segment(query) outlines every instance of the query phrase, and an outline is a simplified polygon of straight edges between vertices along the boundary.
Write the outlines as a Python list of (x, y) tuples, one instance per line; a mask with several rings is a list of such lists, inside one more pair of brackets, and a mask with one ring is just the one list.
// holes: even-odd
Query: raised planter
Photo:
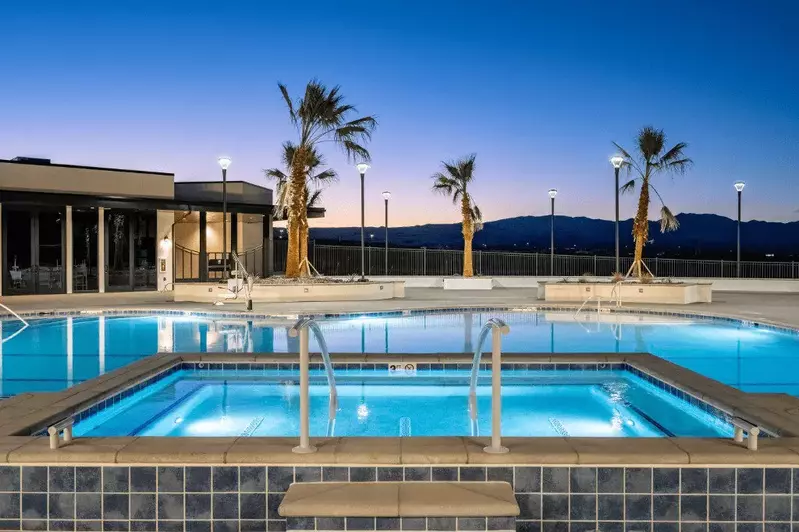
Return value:
[(443, 284), (444, 290), (491, 290), (493, 286), (493, 280), (490, 278), (468, 278), (458, 277), (456, 278), (444, 278)]
[[(309, 302), (382, 300), (405, 297), (405, 286), (403, 281), (394, 282), (360, 282), (342, 283), (276, 284), (272, 285), (256, 284), (253, 288), (252, 301), (256, 303), (271, 302)], [(240, 293), (237, 299), (232, 300), (225, 297), (227, 291), (217, 283), (176, 283), (174, 290), (174, 301), (179, 302), (189, 302), (244, 301), (244, 292)]]
[(612, 283), (548, 282), (539, 284), (539, 297), (549, 302), (583, 302), (590, 299), (599, 299), (612, 302), (618, 299), (623, 303), (687, 304), (696, 303), (710, 303), (712, 299), (712, 283), (636, 283), (632, 282), (616, 284)]

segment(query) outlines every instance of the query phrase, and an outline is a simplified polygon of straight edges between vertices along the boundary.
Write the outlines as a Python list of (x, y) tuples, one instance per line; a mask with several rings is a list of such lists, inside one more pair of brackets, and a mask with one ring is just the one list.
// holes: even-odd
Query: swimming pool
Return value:
[[(472, 352), (480, 326), (490, 317), (499, 317), (509, 324), (512, 332), (503, 339), (504, 352), (649, 352), (714, 379), (746, 391), (799, 394), (799, 334), (735, 321), (626, 313), (583, 313), (578, 321), (572, 312), (486, 311), (417, 313), (408, 316), (331, 318), (320, 322), (331, 352), (409, 353)], [(287, 333), (293, 321), (273, 319), (238, 320), (231, 318), (210, 319), (196, 316), (84, 316), (32, 319), (30, 328), (0, 346), (0, 395), (12, 395), (27, 391), (56, 391), (118, 368), (159, 351), (184, 352), (297, 352), (299, 343)], [(20, 328), (19, 321), (2, 321), (2, 338), (8, 338)], [(317, 349), (312, 338), (311, 349)]]
[[(657, 437), (689, 436), (702, 437), (731, 437), (732, 429), (723, 413), (705, 404), (703, 408), (684, 399), (628, 371), (624, 365), (598, 371), (596, 363), (593, 370), (537, 369), (502, 370), (502, 434), (508, 436)], [(259, 369), (207, 369), (208, 364), (186, 365), (120, 399), (106, 400), (100, 407), (80, 415), (74, 430), (77, 436), (210, 436), (297, 436), (299, 432), (299, 391), (297, 370)], [(477, 386), (477, 424), (473, 426), (469, 413), (469, 371), (457, 369), (426, 370), (417, 374), (396, 376), (385, 370), (337, 370), (338, 407), (333, 422), (329, 418), (330, 386), (321, 370), (313, 370), (310, 391), (310, 424), (311, 436), (459, 436), (489, 434), (491, 423), (490, 372), (484, 371)]]

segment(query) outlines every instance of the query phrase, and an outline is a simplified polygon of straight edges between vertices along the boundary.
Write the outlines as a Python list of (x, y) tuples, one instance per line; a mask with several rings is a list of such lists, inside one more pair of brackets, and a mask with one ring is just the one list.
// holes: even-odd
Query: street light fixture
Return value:
[(222, 192), (223, 214), (223, 250), (222, 254), (223, 260), (223, 279), (227, 278), (228, 267), (227, 254), (227, 202), (226, 179), (227, 170), (231, 163), (231, 158), (226, 156), (222, 156), (218, 158), (218, 162), (222, 170)]
[(615, 176), (615, 272), (620, 272), (620, 249), (619, 226), (619, 171), (624, 162), (624, 158), (619, 155), (615, 155), (609, 159), (614, 168)]
[(551, 224), (551, 235), (550, 258), (550, 275), (554, 275), (554, 220), (555, 198), (557, 194), (558, 190), (553, 188), (548, 191), (548, 194), (551, 200), (551, 216), (550, 220)]
[(382, 192), (382, 196), (384, 200), (385, 208), (385, 275), (388, 275), (388, 245), (388, 203), (391, 196), (391, 192), (387, 191)]
[(740, 277), (740, 266), (741, 244), (741, 223), (742, 201), (742, 193), (746, 183), (742, 181), (737, 181), (734, 185), (734, 187), (737, 192), (738, 207), (737, 228), (737, 247), (736, 270), (737, 277)]
[(356, 167), (360, 175), (361, 210), (361, 281), (365, 281), (365, 215), (364, 192), (365, 173), (370, 167), (370, 165), (363, 163), (359, 163)]

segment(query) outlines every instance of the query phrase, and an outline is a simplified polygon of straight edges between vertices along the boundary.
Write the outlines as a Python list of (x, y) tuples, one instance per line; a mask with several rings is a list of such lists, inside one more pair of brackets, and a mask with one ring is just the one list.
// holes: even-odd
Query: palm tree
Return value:
[[(300, 245), (300, 269), (304, 276), (310, 274), (310, 266), (307, 259), (308, 247), (308, 234), (309, 228), (307, 220), (307, 210), (319, 203), (321, 196), (321, 190), (316, 190), (311, 194), (308, 185), (308, 180), (322, 186), (337, 179), (337, 173), (331, 169), (326, 169), (317, 173), (318, 167), (324, 164), (323, 158), (314, 147), (310, 154), (307, 167), (308, 179), (302, 191), (303, 200), (306, 216), (300, 223), (299, 231)], [(278, 220), (286, 219), (289, 206), (291, 202), (290, 197), (289, 174), (291, 173), (292, 163), (297, 147), (290, 142), (284, 142), (283, 147), (283, 163), (287, 170), (288, 174), (278, 168), (264, 170), (265, 177), (276, 181), (276, 193), (275, 210), (273, 214), (273, 219)]]
[(637, 137), (637, 158), (633, 158), (628, 151), (621, 147), (618, 143), (613, 142), (625, 159), (623, 165), (629, 173), (634, 173), (635, 177), (621, 187), (621, 193), (632, 192), (639, 181), (641, 189), (632, 233), (635, 241), (635, 250), (634, 261), (627, 275), (633, 274), (640, 279), (642, 275), (642, 268), (651, 274), (642, 259), (643, 249), (649, 237), (649, 225), (648, 214), (650, 199), (650, 189), (657, 196), (661, 204), (661, 219), (660, 226), (661, 232), (673, 231), (679, 227), (679, 223), (671, 211), (665, 204), (660, 194), (650, 181), (659, 174), (684, 174), (692, 163), (691, 159), (685, 156), (684, 151), (687, 146), (684, 142), (677, 143), (671, 148), (665, 151), (666, 137), (663, 131), (648, 126), (641, 129)]
[(472, 154), (457, 161), (447, 162), (442, 162), (443, 172), (437, 172), (432, 177), (434, 181), (433, 190), (452, 198), (453, 204), (460, 203), (462, 218), (462, 231), (464, 242), (463, 277), (470, 277), (474, 276), (472, 261), (472, 242), (475, 232), (482, 228), (482, 215), (467, 188), (474, 178), (475, 162), (476, 154)]
[(344, 151), (349, 160), (370, 161), (370, 154), (362, 144), (371, 139), (371, 135), (377, 124), (374, 117), (367, 116), (351, 120), (347, 119), (355, 112), (354, 106), (344, 103), (338, 86), (329, 89), (318, 81), (312, 80), (307, 84), (304, 95), (295, 102), (290, 97), (286, 86), (282, 84), (278, 85), (288, 109), (290, 118), (299, 135), (291, 161), (291, 169), (288, 181), (288, 201), (287, 205), (288, 233), (288, 250), (285, 275), (294, 278), (307, 274), (307, 268), (302, 268), (302, 241), (301, 228), (307, 226), (306, 187), (310, 173), (310, 168), (317, 145), (323, 142), (332, 142)]

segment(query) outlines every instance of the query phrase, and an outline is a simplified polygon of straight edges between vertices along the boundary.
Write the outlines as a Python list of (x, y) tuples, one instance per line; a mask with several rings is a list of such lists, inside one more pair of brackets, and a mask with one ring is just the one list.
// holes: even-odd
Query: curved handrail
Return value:
[(503, 334), (507, 334), (510, 330), (507, 324), (502, 320), (498, 318), (491, 318), (482, 327), (478, 337), (477, 346), (474, 354), (470, 376), (469, 405), (470, 415), (472, 422), (472, 431), (473, 435), (477, 436), (476, 430), (477, 424), (477, 412), (476, 389), (480, 362), (482, 354), (482, 348), (489, 331), (496, 329), (500, 330)]
[(23, 323), (23, 327), (18, 330), (5, 339), (0, 340), (0, 344), (4, 343), (12, 339), (23, 332), (27, 328), (29, 327), (29, 323), (15, 312), (4, 304), (0, 303), (0, 307), (4, 308), (7, 311)]
[(328, 431), (328, 437), (332, 437), (334, 432), (336, 415), (338, 404), (337, 390), (333, 368), (325, 338), (319, 325), (312, 317), (303, 317), (296, 322), (289, 331), (289, 335), (294, 337), (298, 336), (301, 329), (307, 328), (313, 332), (319, 346), (328, 381), (330, 390)]

